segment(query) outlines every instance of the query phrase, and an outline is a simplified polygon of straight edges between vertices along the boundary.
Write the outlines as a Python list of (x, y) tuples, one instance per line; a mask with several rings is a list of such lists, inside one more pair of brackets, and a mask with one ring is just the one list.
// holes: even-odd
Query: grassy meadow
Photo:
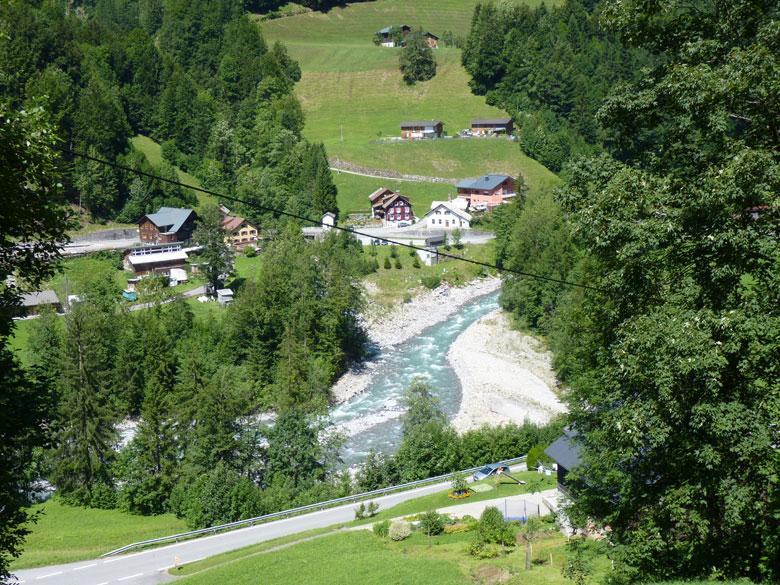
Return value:
[[(462, 179), (488, 172), (502, 172), (525, 177), (532, 193), (556, 183), (557, 177), (540, 164), (524, 155), (516, 143), (505, 139), (449, 139), (396, 143), (381, 139), (400, 135), (399, 124), (403, 119), (438, 118), (445, 122), (445, 132), (451, 135), (467, 127), (472, 118), (504, 116), (505, 112), (486, 104), (483, 96), (473, 96), (468, 86), (468, 76), (460, 63), (460, 49), (441, 47), (435, 51), (438, 65), (437, 75), (430, 81), (410, 86), (403, 84), (398, 67), (399, 50), (374, 46), (371, 39), (375, 31), (385, 26), (404, 23), (425, 28), (439, 35), (447, 29), (460, 36), (467, 33), (476, 0), (379, 0), (334, 8), (326, 13), (308, 12), (260, 23), (268, 41), (282, 41), (302, 67), (302, 78), (295, 88), (306, 115), (305, 133), (308, 139), (325, 143), (330, 157), (372, 168), (392, 170), (403, 173)], [(345, 211), (366, 210), (365, 199), (372, 189), (353, 178), (342, 176), (337, 179), (340, 207)], [(407, 190), (417, 209), (426, 208), (447, 186), (434, 185), (429, 189), (408, 185)]]
[(103, 553), (132, 542), (181, 532), (187, 530), (185, 522), (170, 514), (155, 516), (137, 516), (115, 510), (105, 510), (65, 506), (54, 499), (45, 503), (34, 506), (31, 512), (41, 512), (36, 523), (32, 525), (21, 557), (13, 562), (12, 569), (18, 569), (92, 559)]
[(341, 214), (360, 213), (370, 213), (368, 195), (380, 187), (386, 187), (399, 192), (403, 195), (409, 197), (414, 207), (414, 213), (421, 218), (430, 208), (431, 202), (435, 200), (446, 200), (449, 194), (455, 194), (455, 186), (444, 183), (430, 183), (403, 181), (381, 178), (366, 177), (337, 171), (333, 171), (333, 179), (338, 191), (338, 201)]

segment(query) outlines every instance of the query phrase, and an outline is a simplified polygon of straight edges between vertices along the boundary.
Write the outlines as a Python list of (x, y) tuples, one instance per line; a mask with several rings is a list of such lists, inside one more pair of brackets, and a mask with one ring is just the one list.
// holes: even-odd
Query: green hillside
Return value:
[[(439, 71), (431, 81), (410, 86), (404, 84), (398, 70), (398, 49), (373, 46), (372, 38), (375, 31), (385, 26), (404, 23), (425, 28), (439, 35), (447, 29), (461, 36), (467, 33), (476, 0), (420, 1), (378, 0), (334, 9), (326, 13), (311, 12), (262, 22), (263, 33), (269, 41), (282, 41), (301, 66), (303, 75), (295, 89), (306, 114), (305, 134), (309, 139), (325, 143), (330, 157), (372, 168), (387, 169), (404, 173), (455, 178), (462, 178), (488, 172), (523, 173), (532, 192), (556, 183), (557, 177), (537, 162), (523, 155), (516, 143), (503, 139), (448, 139), (411, 143), (389, 143), (380, 139), (399, 135), (399, 124), (403, 119), (436, 118), (445, 122), (445, 131), (452, 135), (467, 127), (471, 118), (506, 115), (501, 110), (487, 105), (483, 97), (473, 95), (468, 88), (468, 77), (460, 62), (460, 50), (441, 47), (435, 51)], [(363, 186), (354, 179), (341, 177), (339, 187), (345, 186), (348, 194), (339, 196), (340, 205), (346, 210), (353, 210), (355, 191)], [(426, 189), (409, 189), (414, 204), (423, 208), (440, 195), (441, 186), (435, 186), (425, 198)]]

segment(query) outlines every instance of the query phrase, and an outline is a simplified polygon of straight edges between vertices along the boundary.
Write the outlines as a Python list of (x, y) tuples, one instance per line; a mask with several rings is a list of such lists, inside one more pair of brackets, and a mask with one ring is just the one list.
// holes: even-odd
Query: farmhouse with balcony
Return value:
[(463, 229), (470, 229), (470, 224), (472, 220), (472, 216), (462, 208), (463, 206), (451, 201), (433, 201), (431, 204), (431, 209), (422, 219), (424, 225), (429, 229), (442, 229), (446, 230)]
[(427, 43), (430, 48), (438, 48), (439, 37), (432, 33), (427, 31), (426, 30), (423, 35)]
[(411, 203), (407, 198), (387, 188), (381, 187), (368, 196), (372, 206), (372, 218), (377, 219), (382, 219), (385, 225), (396, 225), (401, 222), (407, 222), (412, 223), (414, 220), (414, 216)]
[(242, 217), (229, 215), (223, 216), (223, 227), (226, 232), (225, 242), (233, 247), (237, 249), (242, 249), (258, 240), (258, 229)]
[(185, 267), (188, 256), (179, 243), (145, 246), (131, 249), (129, 254), (125, 258), (126, 267), (132, 269), (138, 276), (153, 273), (166, 274), (170, 275), (171, 269), (177, 268), (181, 269)]
[(472, 135), (487, 135), (500, 134), (513, 135), (513, 122), (511, 118), (483, 118), (481, 119), (473, 119), (471, 122), (471, 131)]
[(482, 210), (488, 210), (507, 202), (515, 196), (515, 181), (511, 176), (500, 174), (487, 174), (477, 178), (463, 180), (457, 184), (458, 197), (466, 200), (469, 209)]
[(190, 239), (195, 227), (196, 214), (192, 209), (161, 207), (156, 213), (144, 215), (138, 222), (139, 230), (139, 237), (142, 243), (155, 244), (181, 242), (185, 242)]
[(418, 120), (416, 121), (408, 121), (402, 122), (400, 126), (401, 130), (401, 138), (407, 139), (440, 138), (443, 133), (443, 122), (436, 120)]

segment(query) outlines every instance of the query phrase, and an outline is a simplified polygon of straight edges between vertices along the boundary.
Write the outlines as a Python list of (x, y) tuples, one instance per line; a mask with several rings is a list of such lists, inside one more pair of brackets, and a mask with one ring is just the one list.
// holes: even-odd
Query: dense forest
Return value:
[(543, 4), (534, 10), (525, 5), (483, 3), (477, 5), (462, 56), (463, 65), (471, 77), (470, 86), (475, 93), (486, 96), (487, 102), (508, 111), (516, 121), (522, 148), (528, 154), (552, 170), (559, 171), (572, 156), (596, 152), (611, 134), (600, 126), (596, 116), (599, 105), (617, 82), (636, 79), (641, 75), (641, 67), (652, 62), (646, 51), (624, 46), (615, 35), (606, 31), (600, 24), (601, 4), (580, 0), (567, 0), (561, 6), (549, 8)]
[(780, 573), (778, 498), (780, 387), (780, 243), (777, 236), (780, 223), (780, 107), (775, 96), (780, 95), (780, 16), (775, 2), (740, 0), (717, 6), (674, 3), (659, 13), (650, 5), (607, 1), (601, 18), (604, 27), (635, 48), (652, 54), (654, 67), (635, 81), (616, 85), (601, 102), (597, 116), (609, 137), (607, 153), (571, 161), (560, 190), (502, 208), (497, 219), (498, 260), (508, 267), (581, 284), (577, 287), (521, 277), (507, 277), (501, 300), (521, 326), (545, 336), (553, 349), (556, 371), (569, 387), (569, 419), (583, 451), (583, 464), (574, 475), (575, 502), (568, 512), (577, 523), (592, 520), (609, 527), (616, 582), (715, 577), (776, 581)]
[[(330, 177), (324, 147), (302, 139), (303, 113), (291, 89), (300, 76), (300, 69), (279, 43), (269, 47), (239, 0), (199, 1), (177, 0), (102, 0), (94, 3), (10, 1), (0, 6), (0, 22), (7, 23), (0, 40), (0, 96), (13, 108), (41, 106), (50, 114), (62, 147), (175, 179), (174, 164), (192, 173), (208, 188), (228, 193), (239, 191), (246, 199), (317, 216), (326, 211), (336, 211), (336, 191)], [(67, 199), (80, 203), (95, 218), (130, 222), (161, 205), (194, 206), (197, 201), (190, 191), (63, 154), (63, 164), (70, 167), (63, 177)], [(152, 169), (143, 154), (134, 149), (129, 140), (138, 133), (160, 141), (165, 162), (160, 169)]]

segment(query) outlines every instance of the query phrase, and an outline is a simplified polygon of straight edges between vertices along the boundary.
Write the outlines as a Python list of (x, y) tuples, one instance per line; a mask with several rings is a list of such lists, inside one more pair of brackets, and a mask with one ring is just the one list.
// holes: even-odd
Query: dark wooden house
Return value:
[(443, 133), (443, 122), (439, 120), (418, 120), (414, 121), (405, 121), (400, 124), (401, 132), (401, 138), (408, 139), (439, 138)]
[(503, 134), (512, 135), (514, 130), (513, 127), (513, 122), (511, 118), (486, 118), (482, 119), (473, 119), (471, 122), (471, 131), (472, 135), (484, 135)]
[(188, 241), (191, 237), (195, 227), (196, 215), (192, 209), (161, 207), (156, 213), (144, 215), (138, 222), (140, 242), (151, 244), (183, 242)]

